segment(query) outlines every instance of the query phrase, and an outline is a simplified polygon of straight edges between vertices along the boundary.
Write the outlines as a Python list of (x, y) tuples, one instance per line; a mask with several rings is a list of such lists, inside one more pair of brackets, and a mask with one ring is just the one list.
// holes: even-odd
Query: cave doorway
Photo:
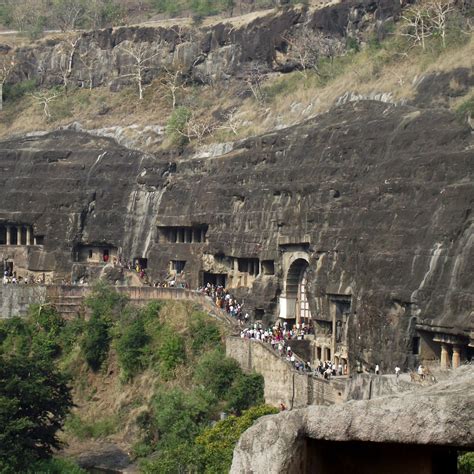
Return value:
[(225, 288), (226, 286), (227, 278), (227, 274), (219, 274), (207, 272), (203, 272), (203, 286), (206, 286), (208, 283), (215, 286), (221, 286)]
[(13, 261), (4, 260), (3, 265), (3, 275), (8, 276), (13, 276), (14, 265)]
[(295, 301), (295, 307), (294, 316), (296, 323), (308, 325), (311, 319), (311, 316), (307, 294), (307, 274), (309, 265), (307, 261), (301, 258), (294, 261), (288, 270), (286, 282), (286, 296), (289, 301)]

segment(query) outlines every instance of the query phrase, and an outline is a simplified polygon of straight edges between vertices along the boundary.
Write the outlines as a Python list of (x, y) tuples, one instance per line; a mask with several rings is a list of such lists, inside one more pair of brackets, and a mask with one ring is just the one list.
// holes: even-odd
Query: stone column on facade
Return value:
[(31, 228), (32, 227), (28, 226), (26, 228), (26, 244), (27, 246), (31, 245)]
[(452, 363), (452, 368), (454, 369), (459, 367), (460, 365), (460, 350), (461, 352), (460, 346), (453, 346)]
[(17, 226), (17, 245), (21, 245), (21, 242), (22, 230), (21, 226)]
[(445, 343), (441, 343), (441, 362), (440, 360), (441, 369), (448, 369), (449, 367), (449, 352), (448, 345)]
[(6, 245), (11, 245), (11, 226), (7, 225), (6, 228)]

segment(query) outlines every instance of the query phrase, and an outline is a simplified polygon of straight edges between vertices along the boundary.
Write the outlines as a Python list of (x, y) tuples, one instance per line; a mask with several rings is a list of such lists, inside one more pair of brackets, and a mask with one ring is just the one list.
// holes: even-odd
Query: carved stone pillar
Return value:
[(459, 346), (453, 346), (452, 363), (452, 368), (454, 369), (460, 366), (460, 352), (461, 350)]
[(441, 343), (441, 369), (448, 369), (449, 367), (449, 352), (448, 345), (444, 343)]
[(28, 226), (26, 228), (26, 245), (28, 246), (32, 244), (31, 239), (32, 235), (31, 232), (31, 228), (32, 227)]
[(7, 225), (6, 228), (6, 245), (11, 245), (11, 226)]
[(22, 230), (21, 226), (17, 226), (17, 245), (21, 245)]

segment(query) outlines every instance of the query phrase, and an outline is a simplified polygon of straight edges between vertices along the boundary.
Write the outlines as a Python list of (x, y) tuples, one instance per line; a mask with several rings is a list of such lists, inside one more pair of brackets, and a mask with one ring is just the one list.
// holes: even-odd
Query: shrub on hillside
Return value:
[(245, 374), (241, 373), (235, 380), (228, 393), (227, 397), (228, 401), (227, 406), (229, 410), (238, 414), (254, 405), (259, 405), (264, 403), (264, 380), (262, 375), (254, 373), (255, 374)]
[(212, 348), (221, 345), (221, 335), (217, 324), (209, 320), (209, 317), (203, 313), (197, 312), (193, 314), (189, 325), (192, 351), (196, 354), (201, 352), (207, 348)]
[(241, 373), (241, 369), (236, 361), (230, 358), (226, 357), (221, 349), (217, 349), (202, 356), (195, 370), (195, 380), (219, 399), (225, 398), (236, 377)]
[(99, 370), (103, 362), (106, 358), (108, 354), (111, 337), (109, 333), (110, 323), (97, 314), (93, 314), (90, 319), (86, 324), (85, 331), (81, 343), (81, 349), (88, 366), (94, 371)]
[(160, 370), (161, 374), (166, 378), (170, 377), (178, 366), (184, 363), (186, 359), (185, 341), (181, 335), (175, 333), (169, 328), (164, 328), (160, 336), (160, 341), (158, 351)]
[(218, 422), (212, 427), (207, 429), (200, 435), (196, 438), (196, 444), (202, 448), (201, 453), (201, 462), (205, 467), (205, 473), (220, 473), (229, 472), (232, 461), (233, 450), (238, 440), (244, 431), (248, 429), (258, 418), (265, 415), (279, 413), (276, 408), (265, 405), (262, 405), (251, 408), (246, 411), (239, 417), (231, 416), (224, 420)]
[(144, 349), (151, 338), (146, 334), (143, 319), (139, 316), (133, 320), (123, 328), (121, 335), (117, 338), (116, 348), (119, 361), (125, 379), (128, 380), (132, 378), (146, 366), (146, 361), (144, 357)]

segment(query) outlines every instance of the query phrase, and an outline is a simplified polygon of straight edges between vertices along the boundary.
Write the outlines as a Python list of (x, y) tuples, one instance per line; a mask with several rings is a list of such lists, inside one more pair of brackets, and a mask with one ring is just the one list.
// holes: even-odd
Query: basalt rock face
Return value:
[[(471, 209), (473, 196), (473, 142), (471, 132), (448, 111), (397, 106), (368, 101), (347, 104), (298, 126), (235, 143), (231, 152), (214, 158), (193, 159), (172, 154), (146, 155), (121, 147), (114, 142), (71, 131), (0, 142), (0, 222), (33, 225), (35, 234), (45, 235), (42, 249), (31, 249), (29, 269), (67, 274), (73, 264), (76, 250), (82, 246), (103, 245), (119, 249), (124, 258), (146, 257), (151, 278), (162, 279), (169, 273), (170, 261), (185, 262), (186, 280), (194, 287), (203, 282), (203, 273), (224, 274), (240, 259), (258, 259), (271, 268), (248, 280), (233, 284), (233, 292), (245, 301), (246, 310), (268, 320), (277, 316), (278, 298), (285, 284), (285, 254), (304, 251), (309, 263), (307, 282), (311, 315), (330, 322), (327, 295), (349, 295), (352, 302), (347, 334), (352, 364), (359, 360), (390, 367), (406, 363), (416, 323), (445, 326), (452, 332), (467, 338), (473, 329), (474, 290), (472, 276), (474, 233)], [(206, 229), (206, 239), (189, 243), (169, 241), (166, 232), (176, 227)]]
[[(327, 407), (311, 407), (261, 418), (243, 434), (234, 451), (231, 473), (293, 473), (314, 472), (309, 467), (321, 453), (327, 457), (329, 463), (338, 464), (349, 442), (358, 442), (354, 455), (372, 445), (373, 450), (366, 460), (368, 466), (364, 469), (356, 463), (355, 458), (345, 460), (347, 465), (357, 466), (358, 472), (456, 472), (444, 470), (423, 469), (409, 460), (411, 444), (419, 454), (428, 446), (437, 447), (455, 447), (470, 449), (474, 448), (474, 414), (473, 389), (474, 375), (471, 368), (458, 371), (457, 378), (412, 393), (380, 398), (367, 401), (350, 402), (343, 405)], [(381, 470), (374, 469), (374, 465), (389, 451), (386, 447), (389, 442), (391, 450), (398, 444), (403, 446), (401, 454), (408, 457), (407, 470), (398, 470), (392, 466), (400, 459), (387, 457)], [(331, 442), (338, 442), (338, 457), (332, 458)], [(337, 472), (333, 470), (320, 469), (316, 472)]]
[[(361, 31), (371, 28), (379, 28), (385, 21), (398, 15), (404, 3), (381, 0), (352, 0), (317, 9), (286, 8), (263, 16), (244, 24), (221, 23), (207, 28), (192, 28), (176, 25), (168, 28), (138, 26), (117, 28), (83, 33), (73, 47), (67, 41), (48, 40), (34, 47), (16, 49), (16, 67), (10, 78), (12, 82), (35, 78), (41, 86), (49, 86), (62, 83), (65, 73), (69, 83), (88, 88), (91, 80), (93, 87), (108, 85), (114, 90), (133, 81), (128, 77), (132, 72), (133, 59), (123, 49), (142, 44), (146, 45), (147, 69), (144, 73), (144, 83), (150, 82), (154, 77), (163, 73), (164, 68), (178, 70), (191, 81), (202, 82), (224, 80), (232, 76), (241, 77), (258, 64), (260, 72), (283, 69), (288, 71), (288, 65), (282, 65), (276, 59), (278, 52), (285, 52), (287, 47), (284, 38), (291, 36), (303, 23), (337, 39), (349, 34), (355, 36)], [(321, 1), (321, 7), (327, 2)]]

